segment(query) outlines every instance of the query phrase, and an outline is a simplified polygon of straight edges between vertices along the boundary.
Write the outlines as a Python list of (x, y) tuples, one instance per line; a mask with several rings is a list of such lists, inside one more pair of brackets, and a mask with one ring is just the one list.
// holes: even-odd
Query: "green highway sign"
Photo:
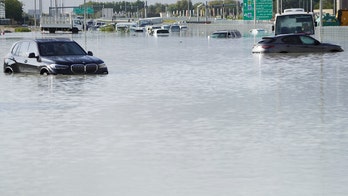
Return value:
[[(80, 14), (78, 15), (84, 14), (84, 8), (83, 7), (81, 8), (74, 8), (73, 11), (75, 14)], [(90, 7), (87, 7), (86, 10), (86, 14), (93, 14), (94, 13), (94, 9)]]
[[(256, 20), (271, 20), (273, 16), (273, 0), (256, 0)], [(254, 0), (243, 0), (243, 19), (246, 20), (254, 20)]]

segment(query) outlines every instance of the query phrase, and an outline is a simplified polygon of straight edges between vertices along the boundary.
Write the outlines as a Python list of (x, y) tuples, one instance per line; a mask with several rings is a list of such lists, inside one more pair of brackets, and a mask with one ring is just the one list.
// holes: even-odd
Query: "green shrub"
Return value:
[(31, 30), (27, 27), (17, 27), (16, 29), (15, 27), (15, 32), (31, 32)]
[(115, 31), (115, 27), (112, 25), (108, 25), (103, 27), (102, 28), (101, 26), (100, 31), (111, 32)]

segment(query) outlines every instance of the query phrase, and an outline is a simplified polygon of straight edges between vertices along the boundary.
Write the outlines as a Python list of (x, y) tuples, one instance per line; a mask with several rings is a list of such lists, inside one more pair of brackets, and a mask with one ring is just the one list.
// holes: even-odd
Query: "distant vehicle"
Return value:
[(92, 27), (93, 30), (100, 30), (98, 29), (106, 25), (106, 23), (101, 21), (96, 21)]
[(127, 23), (117, 23), (116, 26), (116, 31), (119, 32), (129, 32), (131, 28), (133, 28), (137, 27), (137, 23), (133, 23), (129, 22), (131, 23), (125, 22)]
[(261, 41), (254, 45), (252, 49), (252, 53), (306, 53), (327, 52), (342, 52), (343, 50), (341, 46), (327, 43), (320, 43), (319, 41), (308, 35), (302, 34), (288, 34), (284, 35), (280, 35), (268, 37), (263, 37)]
[(143, 27), (144, 27), (148, 25), (162, 24), (163, 22), (163, 18), (161, 17), (151, 17), (147, 18), (143, 18), (139, 19), (138, 24), (138, 26)]
[(305, 12), (303, 8), (294, 8), (290, 9), (285, 9), (283, 13), (281, 14), (276, 14), (275, 19), (275, 23), (273, 28), (275, 32), (275, 35), (283, 34), (298, 33), (303, 33), (311, 35), (315, 35), (315, 31), (314, 27), (316, 26), (313, 13), (309, 12)]
[(40, 19), (40, 28), (42, 32), (45, 32), (54, 33), (57, 31), (67, 32), (71, 32), (75, 34), (82, 30), (83, 30), (83, 23), (79, 18), (75, 18), (71, 15), (67, 16), (63, 15), (61, 16), (41, 16)]
[(180, 25), (180, 30), (182, 31), (186, 31), (188, 29), (187, 25)]
[(130, 29), (131, 32), (140, 33), (144, 33), (145, 32), (145, 28), (143, 27), (135, 26), (131, 26)]
[(146, 32), (150, 35), (153, 35), (155, 30), (158, 29), (162, 29), (161, 25), (148, 25), (144, 27)]
[(3, 71), (8, 74), (17, 73), (38, 73), (42, 75), (57, 74), (108, 74), (108, 70), (105, 64), (101, 59), (94, 57), (91, 51), (86, 52), (79, 44), (72, 40), (63, 38), (53, 38), (49, 39), (44, 39), (22, 40), (14, 43), (9, 52), (4, 58)]
[(240, 38), (242, 37), (241, 33), (237, 30), (219, 30), (214, 32), (213, 32), (211, 36), (209, 37), (214, 38)]
[(163, 29), (171, 30), (170, 29), (171, 25), (167, 24), (164, 24), (160, 27)]
[(259, 36), (263, 36), (267, 34), (267, 31), (265, 29), (261, 29), (260, 28), (256, 29), (252, 29), (248, 32), (252, 35)]
[(168, 29), (154, 29), (153, 31), (153, 35), (157, 37), (168, 36), (169, 36), (170, 33)]
[(180, 29), (180, 25), (174, 24), (170, 26), (170, 32), (180, 32), (181, 28)]

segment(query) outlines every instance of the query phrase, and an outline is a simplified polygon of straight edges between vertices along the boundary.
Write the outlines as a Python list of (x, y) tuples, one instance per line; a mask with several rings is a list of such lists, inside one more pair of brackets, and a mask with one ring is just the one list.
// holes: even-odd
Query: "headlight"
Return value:
[(101, 68), (106, 68), (106, 64), (104, 63), (100, 64), (98, 64), (98, 67)]
[(53, 69), (67, 69), (70, 67), (67, 65), (62, 65), (56, 64), (52, 64), (49, 66)]

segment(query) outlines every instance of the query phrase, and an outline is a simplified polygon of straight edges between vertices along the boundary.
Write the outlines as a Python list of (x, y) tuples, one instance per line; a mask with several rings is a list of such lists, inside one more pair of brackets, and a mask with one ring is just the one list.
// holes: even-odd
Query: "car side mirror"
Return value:
[(34, 52), (30, 52), (32, 53), (29, 53), (28, 58), (36, 58), (36, 56)]
[(272, 27), (272, 33), (275, 29), (274, 25), (273, 24)]
[(89, 51), (86, 53), (90, 56), (93, 56), (93, 52)]

